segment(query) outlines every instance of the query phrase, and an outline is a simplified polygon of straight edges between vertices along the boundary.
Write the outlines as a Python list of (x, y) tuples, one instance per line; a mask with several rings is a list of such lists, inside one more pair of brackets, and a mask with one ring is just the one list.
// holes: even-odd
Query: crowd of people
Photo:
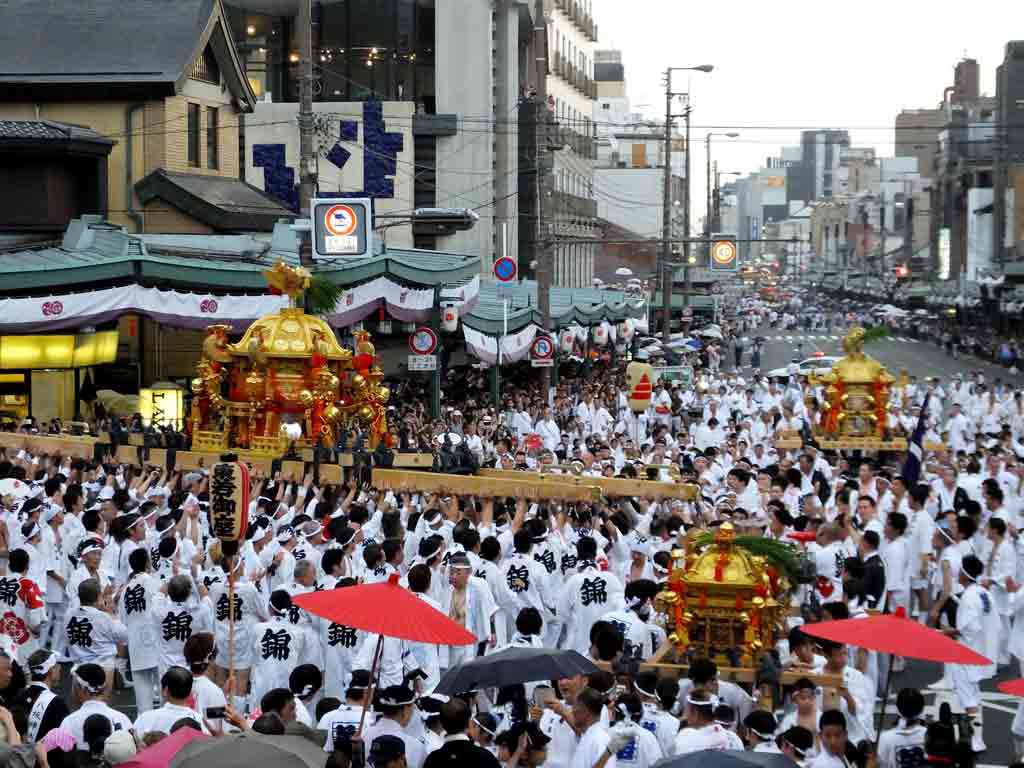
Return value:
[[(950, 381), (906, 379), (893, 386), (889, 430), (909, 436), (920, 423), (943, 451), (926, 451), (918, 469), (904, 471), (904, 455), (860, 457), (776, 445), (782, 435), (810, 435), (821, 411), (822, 387), (799, 377), (770, 381), (750, 371), (699, 370), (691, 387), (657, 384), (648, 411), (630, 410), (623, 368), (609, 363), (543, 392), (528, 375), (505, 382), (500, 403), (488, 402), (485, 372), (466, 367), (445, 380), (442, 418), (432, 419), (412, 378), (395, 385), (391, 420), (401, 449), (434, 451), (442, 469), (471, 473), (482, 467), (697, 483), (701, 494), (692, 501), (633, 498), (574, 504), (383, 491), (361, 470), (336, 487), (304, 477), (253, 474), (247, 538), (236, 555), (209, 530), (209, 475), (12, 448), (0, 455), (0, 557), (7, 558), (0, 584), (0, 726), (11, 754), (46, 765), (116, 763), (186, 726), (224, 739), (240, 731), (300, 735), (322, 743), (328, 765), (344, 768), (364, 757), (376, 768), (435, 768), (455, 758), (476, 765), (540, 768), (645, 768), (660, 759), (709, 748), (779, 752), (811, 768), (876, 764), (885, 768), (923, 765), (927, 755), (954, 759), (956, 736), (927, 729), (924, 692), (903, 686), (896, 697), (900, 721), (877, 728), (875, 702), (885, 683), (887, 657), (815, 638), (800, 629), (805, 621), (899, 610), (956, 638), (994, 662), (987, 667), (948, 666), (943, 682), (974, 731), (969, 751), (984, 752), (980, 685), (1004, 665), (1024, 658), (1024, 547), (1024, 404), (1019, 390), (976, 374)], [(779, 668), (800, 674), (777, 698), (720, 679), (714, 660), (694, 657), (680, 680), (642, 667), (666, 639), (653, 602), (671, 573), (671, 550), (694, 528), (711, 530), (727, 522), (800, 548), (815, 573), (791, 597), (794, 610), (769, 653)], [(298, 595), (394, 578), (475, 636), (476, 646), (450, 647), (385, 638), (377, 680), (370, 679), (377, 636), (306, 613), (293, 602)], [(433, 691), (446, 669), (507, 647), (570, 648), (601, 664), (594, 674), (445, 697)], [(1024, 741), (1024, 713), (1017, 714), (1011, 736)], [(131, 708), (112, 706), (126, 687), (132, 691)]]

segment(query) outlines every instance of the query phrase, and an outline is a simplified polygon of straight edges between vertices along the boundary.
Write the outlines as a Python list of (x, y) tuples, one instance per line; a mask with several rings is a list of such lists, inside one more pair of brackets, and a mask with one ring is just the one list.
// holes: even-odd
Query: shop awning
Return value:
[[(247, 235), (132, 235), (93, 216), (71, 222), (61, 246), (0, 252), (0, 286), (11, 286), (5, 293), (0, 287), (0, 330), (24, 332), (49, 331), (108, 320), (126, 312), (139, 312), (175, 327), (200, 327), (219, 322), (240, 326), (274, 309), (280, 297), (269, 296), (262, 272), (280, 260), (298, 264), (297, 242), (287, 223), (277, 227), (272, 238)], [(434, 311), (435, 291), (440, 290), (442, 299), (472, 310), (478, 302), (480, 260), (476, 257), (432, 251), (389, 249), (375, 256), (320, 266), (317, 271), (346, 290), (329, 322), (337, 326), (349, 325), (367, 317), (384, 306), (393, 317), (406, 322), (425, 322)]]
[[(543, 320), (537, 306), (537, 282), (527, 280), (516, 284), (500, 284), (489, 282), (481, 284), (479, 301), (471, 311), (461, 317), (462, 323), (480, 334), (494, 337), (504, 333), (504, 317), (503, 300), (508, 299), (508, 334), (515, 334), (532, 325), (541, 326)], [(637, 318), (644, 315), (644, 302), (622, 292), (606, 290), (556, 287), (551, 289), (550, 297), (552, 321), (555, 329), (576, 325), (587, 327), (599, 324), (603, 321), (614, 323), (620, 322), (628, 317)]]
[[(282, 298), (269, 296), (262, 272), (280, 260), (298, 264), (298, 242), (289, 222), (279, 222), (272, 235), (132, 235), (93, 216), (71, 222), (61, 246), (0, 252), (0, 275), (12, 278), (0, 284), (12, 286), (6, 293), (0, 287), (0, 330), (23, 332), (49, 331), (109, 320), (126, 312), (142, 313), (170, 326), (199, 328), (217, 322), (240, 326), (274, 309)], [(537, 284), (531, 280), (499, 287), (480, 279), (480, 258), (466, 255), (408, 249), (388, 249), (374, 256), (317, 266), (317, 272), (345, 289), (337, 309), (326, 318), (335, 327), (352, 325), (384, 307), (392, 317), (405, 322), (426, 322), (433, 313), (437, 290), (442, 301), (458, 304), (463, 325), (492, 338), (503, 333), (502, 295), (510, 299), (508, 331), (511, 335), (542, 322), (537, 303)], [(602, 322), (614, 323), (644, 315), (644, 302), (622, 292), (608, 290), (552, 288), (551, 311), (555, 330), (570, 325), (593, 326)]]
[[(266, 284), (261, 272), (280, 260), (298, 264), (297, 242), (288, 222), (279, 223), (272, 237), (245, 235), (132, 235), (91, 215), (70, 223), (61, 247), (0, 252), (0, 276), (17, 276), (15, 280), (0, 281), (0, 292), (9, 295), (63, 291), (128, 282), (181, 290), (208, 290), (241, 293), (266, 293)], [(388, 249), (376, 256), (319, 266), (317, 271), (341, 286), (353, 286), (382, 276), (409, 288), (431, 288), (457, 285), (470, 280), (481, 271), (478, 257), (434, 251), (407, 249)]]

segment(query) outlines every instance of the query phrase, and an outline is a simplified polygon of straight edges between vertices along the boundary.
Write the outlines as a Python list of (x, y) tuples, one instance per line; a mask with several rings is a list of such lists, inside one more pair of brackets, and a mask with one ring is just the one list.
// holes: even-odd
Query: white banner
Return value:
[[(516, 333), (501, 337), (502, 361), (510, 363), (519, 362), (528, 358), (530, 347), (539, 330), (538, 326), (530, 325)], [(479, 332), (463, 324), (463, 331), (467, 349), (472, 355), (485, 362), (493, 364), (497, 362), (497, 339)]]
[[(56, 295), (45, 297), (0, 299), (0, 331), (32, 332), (70, 328), (112, 320), (125, 313), (132, 312), (147, 315), (168, 326), (198, 328), (217, 323), (234, 325), (237, 329), (260, 317), (288, 306), (288, 297), (265, 294), (252, 296), (198, 294), (129, 285), (80, 293)], [(385, 277), (379, 277), (364, 284), (346, 289), (333, 313), (324, 318), (334, 327), (344, 327), (366, 318), (384, 304), (391, 315), (402, 322), (427, 321), (434, 306), (434, 289), (413, 289), (404, 287)], [(462, 286), (442, 289), (442, 297), (458, 304), (463, 314), (471, 311), (479, 297), (479, 276)]]
[(211, 294), (195, 294), (129, 285), (81, 293), (35, 298), (0, 298), (0, 328), (7, 330), (41, 330), (71, 327), (114, 319), (125, 312), (136, 312), (152, 316), (167, 324), (197, 327), (218, 323), (233, 324), (252, 320), (288, 305), (287, 297), (269, 295), (247, 296), (219, 296)]

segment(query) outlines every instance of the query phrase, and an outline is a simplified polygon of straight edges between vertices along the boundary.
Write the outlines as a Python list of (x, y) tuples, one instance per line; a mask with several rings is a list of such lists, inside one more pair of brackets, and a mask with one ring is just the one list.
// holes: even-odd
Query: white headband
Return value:
[(718, 696), (712, 696), (707, 700), (702, 700), (694, 699), (692, 693), (687, 695), (686, 700), (688, 704), (698, 707), (706, 707), (713, 708), (717, 706), (719, 702)]
[(74, 679), (80, 686), (88, 692), (94, 694), (101, 693), (104, 688), (103, 684), (98, 687), (94, 686), (81, 677), (76, 670), (73, 674)]
[(58, 657), (56, 653), (50, 652), (47, 658), (41, 663), (37, 665), (30, 665), (30, 672), (34, 675), (43, 676), (51, 670), (57, 663)]

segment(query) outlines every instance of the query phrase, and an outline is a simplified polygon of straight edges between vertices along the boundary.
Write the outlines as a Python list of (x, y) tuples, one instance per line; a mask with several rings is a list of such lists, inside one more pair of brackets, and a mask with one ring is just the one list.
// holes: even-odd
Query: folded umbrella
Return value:
[(445, 672), (434, 692), (450, 696), (477, 690), (531, 682), (554, 680), (589, 674), (599, 671), (593, 663), (574, 650), (565, 651), (519, 647), (512, 647), (458, 665)]
[(794, 768), (799, 765), (787, 756), (780, 753), (773, 753), (732, 750), (702, 750), (681, 755), (665, 758), (653, 764), (653, 768)]
[(292, 735), (280, 735), (270, 736), (248, 731), (240, 734), (202, 741), (193, 741), (183, 747), (169, 763), (162, 763), (169, 768), (249, 768), (272, 765), (276, 768), (323, 768), (325, 759), (322, 747), (304, 736)]

